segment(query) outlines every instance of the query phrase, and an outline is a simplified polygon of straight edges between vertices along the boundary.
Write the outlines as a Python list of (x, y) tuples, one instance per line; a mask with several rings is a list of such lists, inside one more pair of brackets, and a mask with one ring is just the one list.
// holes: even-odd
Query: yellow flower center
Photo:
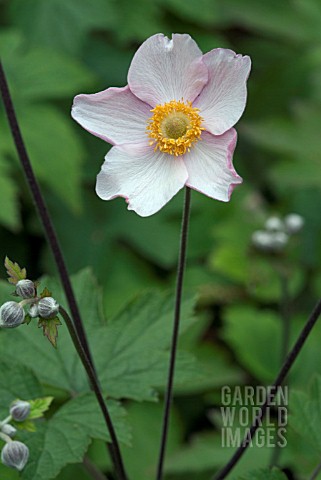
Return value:
[(203, 120), (199, 114), (199, 109), (193, 108), (191, 102), (177, 101), (173, 100), (162, 105), (158, 105), (150, 111), (154, 114), (150, 119), (147, 128), (148, 136), (151, 138), (150, 145), (155, 145), (155, 151), (159, 150), (165, 153), (176, 156), (182, 155), (190, 151), (191, 146), (199, 140), (204, 129), (201, 125)]

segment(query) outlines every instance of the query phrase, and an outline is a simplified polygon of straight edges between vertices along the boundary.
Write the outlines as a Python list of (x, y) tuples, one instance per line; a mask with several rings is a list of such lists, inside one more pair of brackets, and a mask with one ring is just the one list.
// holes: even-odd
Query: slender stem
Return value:
[(182, 292), (186, 258), (189, 220), (190, 213), (191, 193), (191, 189), (186, 186), (185, 193), (185, 199), (182, 220), (179, 257), (178, 263), (176, 287), (176, 293), (174, 317), (174, 322), (171, 347), (167, 386), (163, 419), (161, 441), (157, 473), (157, 480), (161, 480), (163, 475), (163, 467), (165, 455), (168, 431), (173, 392), (173, 384), (178, 340)]
[(0, 432), (0, 439), (1, 439), (7, 443), (8, 443), (12, 442), (12, 438), (8, 435), (3, 433), (4, 432)]
[(71, 284), (67, 269), (54, 227), (47, 208), (38, 183), (33, 171), (32, 167), (23, 139), (14, 108), (4, 70), (0, 61), (0, 88), (6, 113), (18, 155), (20, 159), (38, 214), (43, 226), (46, 237), (54, 258), (67, 299), (78, 336), (87, 355), (93, 365), (92, 359), (85, 331), (74, 294)]
[(251, 441), (257, 429), (260, 425), (267, 409), (271, 404), (279, 387), (281, 386), (294, 363), (300, 352), (307, 338), (311, 332), (321, 313), (321, 300), (318, 301), (312, 312), (292, 349), (287, 356), (279, 373), (271, 389), (271, 393), (267, 396), (267, 400), (262, 406), (250, 429), (250, 430), (244, 438), (241, 444), (225, 467), (213, 477), (213, 480), (222, 480), (230, 473), (245, 452)]
[(12, 416), (10, 415), (8, 416), (3, 420), (0, 422), (0, 428), (5, 425), (9, 423), (10, 423), (11, 419), (12, 421)]
[(319, 464), (313, 472), (310, 478), (310, 480), (315, 480), (318, 476), (318, 475), (321, 471), (321, 461)]
[[(68, 272), (55, 230), (48, 211), (38, 183), (33, 171), (31, 164), (22, 136), (15, 112), (4, 70), (0, 61), (0, 89), (8, 120), (17, 151), (40, 219), (42, 223), (47, 240), (52, 252), (56, 264), (69, 306), (72, 315), (73, 323), (72, 328), (74, 343), (79, 345), (85, 362), (90, 365), (90, 371), (93, 377), (94, 383), (98, 385), (95, 369), (88, 343), (86, 334), (70, 280)], [(112, 446), (108, 446), (111, 451), (119, 451), (118, 445), (113, 445), (115, 435), (111, 434)], [(126, 475), (122, 471), (124, 470), (119, 467), (120, 474), (119, 479), (126, 480)]]
[(111, 440), (111, 444), (108, 445), (112, 460), (114, 464), (117, 475), (120, 480), (126, 480), (127, 478), (122, 460), (120, 449), (117, 438), (110, 415), (94, 370), (85, 352), (77, 334), (74, 325), (65, 309), (60, 306), (59, 311), (65, 321), (74, 345), (85, 369), (89, 380), (102, 412)]

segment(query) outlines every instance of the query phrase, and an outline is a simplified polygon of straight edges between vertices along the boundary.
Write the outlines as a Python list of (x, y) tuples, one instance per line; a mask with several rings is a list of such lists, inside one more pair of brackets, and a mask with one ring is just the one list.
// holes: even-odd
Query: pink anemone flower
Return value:
[(129, 210), (133, 210), (141, 216), (148, 216), (157, 212), (185, 185), (215, 199), (227, 202), (235, 186), (243, 181), (233, 167), (232, 158), (236, 144), (237, 136), (234, 126), (244, 111), (247, 96), (246, 83), (252, 62), (248, 56), (237, 55), (229, 49), (217, 48), (203, 55), (195, 41), (188, 34), (174, 34), (170, 40), (162, 34), (156, 34), (145, 41), (136, 52), (129, 68), (127, 86), (120, 88), (112, 88), (93, 94), (81, 94), (75, 97), (72, 109), (72, 117), (88, 131), (113, 145), (97, 177), (96, 192), (103, 199), (107, 201), (119, 196), (126, 198)]

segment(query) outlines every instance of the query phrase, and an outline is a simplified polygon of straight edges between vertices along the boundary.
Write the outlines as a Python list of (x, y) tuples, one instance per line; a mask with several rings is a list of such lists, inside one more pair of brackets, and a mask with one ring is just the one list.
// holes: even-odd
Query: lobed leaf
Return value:
[(21, 268), (17, 262), (15, 262), (11, 261), (6, 255), (4, 264), (8, 275), (9, 276), (8, 281), (10, 283), (15, 285), (19, 280), (27, 279), (26, 278), (26, 270), (25, 268)]

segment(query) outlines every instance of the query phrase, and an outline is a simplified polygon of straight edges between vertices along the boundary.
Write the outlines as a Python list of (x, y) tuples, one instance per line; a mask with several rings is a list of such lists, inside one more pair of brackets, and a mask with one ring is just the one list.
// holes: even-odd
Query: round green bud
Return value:
[(13, 419), (18, 422), (22, 422), (23, 421), (29, 416), (31, 407), (29, 402), (20, 400), (15, 400), (11, 405), (10, 410), (10, 414)]
[(51, 319), (55, 317), (56, 317), (59, 312), (59, 305), (55, 299), (51, 297), (45, 297), (41, 299), (40, 299), (38, 303), (38, 312), (40, 317), (46, 319)]
[(0, 309), (0, 327), (5, 328), (13, 328), (17, 327), (23, 323), (25, 317), (25, 313), (23, 308), (18, 302), (10, 301), (3, 304)]
[(9, 467), (14, 468), (20, 471), (24, 468), (28, 460), (29, 456), (29, 450), (27, 446), (23, 443), (18, 441), (10, 441), (4, 446), (1, 452), (1, 460), (3, 464)]
[(14, 428), (11, 424), (5, 423), (7, 424), (2, 425), (1, 429), (0, 427), (1, 432), (10, 437), (14, 437), (17, 431), (15, 427)]
[(31, 298), (35, 296), (36, 292), (34, 284), (31, 280), (25, 279), (21, 280), (19, 280), (16, 285), (16, 294), (21, 297), (24, 298)]

